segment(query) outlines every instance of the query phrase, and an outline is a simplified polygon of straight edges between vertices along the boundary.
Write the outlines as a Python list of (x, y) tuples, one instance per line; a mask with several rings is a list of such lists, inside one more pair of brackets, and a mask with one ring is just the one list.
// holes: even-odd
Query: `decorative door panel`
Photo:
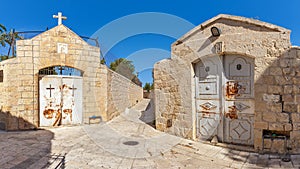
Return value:
[(248, 145), (253, 145), (253, 136), (254, 138), (253, 129), (254, 105), (253, 77), (254, 79), (254, 59), (248, 57), (236, 56), (224, 56), (225, 83), (224, 90), (225, 90), (224, 109), (224, 141), (230, 143), (234, 143)]
[(202, 59), (201, 62), (197, 63), (196, 70), (197, 68), (196, 72), (198, 79), (198, 86), (197, 90), (199, 90), (198, 93), (198, 95), (196, 97), (200, 99), (215, 99), (219, 100), (219, 88), (220, 70), (221, 70), (217, 63), (216, 58), (209, 58), (205, 59)]
[[(216, 77), (212, 78), (208, 78), (199, 82), (199, 92), (202, 94), (200, 95), (216, 95), (218, 94), (218, 90), (217, 79)], [(203, 99), (205, 96), (202, 96)], [(210, 96), (207, 96), (208, 97)]]
[(62, 124), (81, 124), (82, 122), (82, 78), (78, 77), (74, 78), (75, 77), (65, 77), (63, 78), (63, 82), (62, 89), (63, 87), (62, 94), (62, 108), (61, 106), (63, 118), (62, 119)]
[(239, 114), (239, 116), (235, 119), (227, 118), (229, 117), (224, 118), (224, 135), (225, 133), (224, 141), (228, 143), (242, 144), (245, 145), (253, 145), (253, 136), (254, 138), (253, 131), (253, 124), (254, 116), (249, 114)]
[(200, 139), (209, 139), (216, 135), (217, 135), (220, 140), (224, 142), (249, 145), (253, 145), (253, 126), (254, 106), (254, 102), (253, 98), (254, 94), (253, 87), (254, 69), (253, 68), (254, 60), (250, 58), (246, 57), (231, 55), (226, 55), (221, 58), (215, 57), (212, 59), (206, 58), (195, 64), (196, 80), (197, 131), (197, 134)]
[(61, 100), (61, 93), (59, 89), (59, 87), (61, 84), (61, 79), (57, 77), (51, 76), (46, 77), (45, 75), (39, 82), (39, 93), (40, 119), (40, 126), (50, 126), (58, 124), (59, 121), (57, 120), (58, 114), (62, 111), (60, 110), (61, 104), (60, 106)]
[[(227, 112), (237, 112), (233, 114), (253, 114), (254, 110), (253, 107), (254, 109), (254, 102), (251, 100), (236, 100), (234, 101), (228, 101), (226, 102), (226, 106), (224, 108), (226, 113)], [(226, 114), (228, 117), (228, 114), (224, 113), (225, 117), (226, 117)]]
[(201, 99), (197, 100), (197, 110), (198, 108), (197, 117), (197, 126), (199, 127), (198, 134), (199, 135), (201, 139), (208, 139), (217, 134), (220, 121), (221, 117), (220, 112), (220, 101), (218, 100), (199, 100)]
[(198, 134), (200, 139), (209, 139), (213, 136), (217, 134), (218, 126), (220, 122), (220, 114), (212, 114), (198, 113), (197, 116), (198, 116), (197, 119), (198, 119), (197, 124), (199, 128), (198, 129)]
[(40, 112), (40, 126), (57, 126), (63, 124), (80, 124), (82, 121), (82, 77), (69, 77), (52, 75), (42, 76), (39, 82), (39, 90)]
[(221, 114), (220, 95), (220, 72), (221, 68), (218, 64), (219, 58), (214, 57), (208, 58), (203, 59), (195, 65), (196, 79), (196, 92), (197, 120), (197, 134), (200, 139), (208, 139), (217, 134), (218, 132), (218, 128), (220, 121), (221, 117), (220, 112)]
[(226, 96), (227, 96), (229, 92), (227, 91), (231, 91), (231, 96), (234, 98), (226, 97), (227, 101), (228, 100), (241, 99), (252, 99), (254, 96), (253, 86), (254, 72), (254, 59), (248, 57), (234, 56), (225, 56), (224, 59), (224, 64), (226, 83)]

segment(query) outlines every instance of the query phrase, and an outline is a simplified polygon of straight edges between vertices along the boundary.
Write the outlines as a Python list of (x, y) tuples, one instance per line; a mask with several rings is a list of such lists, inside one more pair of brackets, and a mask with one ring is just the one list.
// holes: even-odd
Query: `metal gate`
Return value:
[(40, 126), (57, 126), (63, 124), (82, 124), (82, 77), (70, 76), (47, 75), (40, 77), (39, 86), (39, 99), (40, 111), (39, 115), (40, 119)]
[(232, 55), (225, 55), (227, 56), (209, 57), (201, 59), (202, 60), (195, 64), (196, 78), (196, 95), (197, 117), (197, 136), (201, 139), (210, 139), (214, 136), (218, 136), (219, 140), (224, 142), (248, 145), (253, 145), (253, 129), (254, 107), (254, 93), (253, 89), (254, 69), (254, 59), (247, 57)]

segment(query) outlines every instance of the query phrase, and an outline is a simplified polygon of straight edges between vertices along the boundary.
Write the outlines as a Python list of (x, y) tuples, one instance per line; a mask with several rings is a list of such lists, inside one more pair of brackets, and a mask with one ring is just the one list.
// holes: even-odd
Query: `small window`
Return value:
[(242, 65), (241, 64), (237, 64), (236, 68), (237, 70), (241, 70), (242, 69)]
[(3, 70), (0, 70), (0, 82), (3, 82)]
[(210, 71), (210, 67), (205, 67), (205, 71), (208, 72)]

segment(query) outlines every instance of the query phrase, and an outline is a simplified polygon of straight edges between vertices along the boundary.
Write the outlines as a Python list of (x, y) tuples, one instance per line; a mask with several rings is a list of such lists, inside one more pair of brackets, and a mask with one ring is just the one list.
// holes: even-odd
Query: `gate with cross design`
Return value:
[(40, 77), (39, 84), (39, 109), (40, 111), (39, 116), (40, 122), (40, 126), (57, 126), (63, 124), (82, 124), (82, 77), (73, 76), (51, 75), (45, 75)]
[(208, 140), (215, 136), (217, 136), (219, 140), (223, 142), (247, 145), (253, 145), (253, 138), (254, 136), (253, 131), (254, 109), (254, 89), (253, 85), (254, 73), (254, 59), (247, 57), (236, 55), (226, 55), (224, 56), (215, 56), (203, 58), (195, 64), (196, 107), (197, 113), (196, 112), (197, 126), (197, 137), (201, 139)]

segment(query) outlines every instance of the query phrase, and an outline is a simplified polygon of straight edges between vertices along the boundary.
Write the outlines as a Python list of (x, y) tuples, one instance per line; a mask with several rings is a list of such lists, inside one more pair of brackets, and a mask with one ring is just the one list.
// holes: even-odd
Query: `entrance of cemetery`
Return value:
[(83, 72), (77, 69), (69, 67), (63, 66), (54, 66), (39, 70), (39, 126), (55, 126), (69, 124), (81, 124), (83, 119), (82, 116), (82, 89), (83, 81), (82, 76)]
[(197, 137), (200, 139), (211, 139), (215, 136), (217, 136), (219, 140), (223, 142), (247, 145), (253, 145), (253, 141), (254, 101), (254, 60), (253, 58), (237, 55), (227, 55), (223, 56), (213, 56), (202, 58), (194, 64), (195, 71), (196, 101)]

